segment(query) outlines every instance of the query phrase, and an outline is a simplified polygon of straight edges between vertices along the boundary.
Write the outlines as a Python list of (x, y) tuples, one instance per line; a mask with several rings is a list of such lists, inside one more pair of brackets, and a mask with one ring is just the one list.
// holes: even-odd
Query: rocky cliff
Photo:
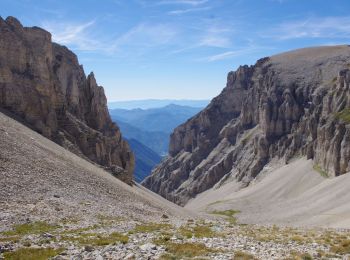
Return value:
[(241, 66), (234, 72), (228, 73), (227, 84), (220, 95), (213, 99), (209, 105), (200, 113), (175, 129), (171, 136), (169, 157), (159, 165), (142, 184), (168, 199), (182, 205), (198, 194), (214, 186), (230, 181), (238, 182), (243, 188), (253, 181), (269, 161), (276, 159), (288, 163), (293, 157), (304, 156), (312, 159), (317, 170), (332, 177), (347, 173), (350, 169), (350, 92), (349, 88), (350, 78), (350, 46), (341, 46), (306, 48), (261, 59), (253, 66)]
[(51, 36), (49, 32), (37, 27), (30, 28), (24, 27), (14, 17), (9, 17), (4, 21), (0, 16), (0, 108), (1, 108), (22, 119), (31, 127), (46, 137), (51, 139), (72, 151), (94, 162), (103, 166), (125, 182), (131, 184), (134, 165), (134, 159), (127, 143), (123, 140), (118, 127), (111, 121), (106, 104), (106, 99), (103, 88), (97, 85), (93, 72), (86, 77), (83, 68), (78, 62), (77, 56), (65, 47), (51, 42)]

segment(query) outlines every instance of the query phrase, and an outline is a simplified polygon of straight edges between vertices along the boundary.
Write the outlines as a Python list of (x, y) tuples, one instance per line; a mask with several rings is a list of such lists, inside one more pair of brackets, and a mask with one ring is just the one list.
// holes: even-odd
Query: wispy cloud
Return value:
[(156, 24), (140, 23), (119, 37), (114, 41), (114, 46), (123, 46), (121, 45), (136, 46), (134, 45), (142, 46), (153, 47), (166, 44), (172, 40), (178, 33), (177, 29), (173, 26), (165, 24)]
[(60, 44), (73, 46), (75, 49), (82, 50), (87, 50), (89, 51), (94, 50), (103, 49), (100, 42), (92, 38), (89, 31), (93, 26), (96, 22), (93, 20), (88, 22), (77, 24), (79, 23), (66, 23), (48, 22), (44, 22), (42, 25), (43, 28), (49, 31), (52, 35), (53, 41)]
[(158, 5), (184, 5), (199, 6), (204, 4), (210, 1), (208, 0), (163, 0), (158, 2)]
[(189, 13), (202, 11), (206, 11), (211, 9), (211, 7), (207, 6), (209, 7), (193, 8), (181, 9), (170, 11), (169, 10), (168, 14), (173, 15), (179, 15)]
[(126, 55), (138, 54), (146, 52), (150, 48), (159, 47), (157, 46), (165, 45), (175, 38), (177, 34), (177, 29), (173, 26), (165, 24), (157, 24), (141, 23), (120, 34), (119, 36), (103, 35), (98, 36), (96, 33), (98, 25), (95, 19), (84, 23), (59, 23), (51, 21), (42, 23), (42, 27), (51, 32), (53, 41), (63, 45), (66, 45), (75, 50), (88, 51), (95, 51), (111, 55), (113, 54), (122, 53)]
[(220, 24), (218, 25), (212, 25), (205, 29), (203, 34), (200, 39), (199, 46), (214, 47), (227, 48), (231, 46), (232, 44), (231, 39), (233, 31), (233, 29), (231, 28), (226, 27), (225, 25)]
[(282, 24), (270, 31), (265, 34), (265, 36), (275, 38), (281, 40), (286, 40), (300, 38), (350, 38), (350, 17), (331, 17), (319, 18), (313, 17), (307, 19), (282, 23)]
[(200, 59), (200, 61), (212, 62), (224, 60), (229, 59), (243, 55), (245, 55), (253, 53), (260, 50), (265, 49), (265, 48), (252, 45), (253, 46), (248, 46), (244, 48), (241, 49), (228, 51), (213, 55)]

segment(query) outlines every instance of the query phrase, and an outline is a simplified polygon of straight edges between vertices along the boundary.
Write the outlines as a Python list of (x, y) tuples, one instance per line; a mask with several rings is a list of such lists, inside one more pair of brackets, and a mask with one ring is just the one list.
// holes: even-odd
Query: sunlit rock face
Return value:
[(220, 95), (213, 99), (203, 111), (175, 129), (171, 136), (168, 158), (161, 163), (142, 184), (168, 199), (182, 205), (198, 194), (214, 186), (230, 181), (236, 181), (244, 187), (250, 183), (272, 159), (282, 160), (287, 163), (294, 157), (303, 156), (313, 159), (315, 164), (330, 176), (337, 176), (350, 171), (350, 93), (349, 89), (350, 77), (350, 46), (341, 46), (306, 48), (261, 59), (253, 66), (241, 66), (234, 72), (228, 73), (227, 84)]
[(106, 99), (103, 88), (97, 84), (92, 72), (87, 78), (83, 68), (78, 62), (76, 55), (65, 47), (51, 42), (51, 33), (37, 27), (28, 28), (22, 26), (20, 22), (13, 17), (9, 17), (4, 21), (0, 16), (0, 107), (21, 119), (28, 125), (46, 137), (56, 142), (70, 150), (92, 161), (105, 167), (127, 183), (131, 184), (134, 165), (134, 159), (128, 145), (122, 138), (118, 127), (111, 121), (106, 103)]

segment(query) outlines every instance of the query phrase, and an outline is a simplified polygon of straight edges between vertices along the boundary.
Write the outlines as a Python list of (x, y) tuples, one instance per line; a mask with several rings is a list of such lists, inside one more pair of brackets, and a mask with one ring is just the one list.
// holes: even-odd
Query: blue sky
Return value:
[(242, 64), (252, 64), (259, 58), (292, 49), (317, 45), (350, 44), (350, 0), (344, 0), (173, 0), (43, 0), (39, 1), (29, 0), (1, 0), (0, 15), (4, 18), (10, 15), (17, 17), (25, 26), (40, 26), (51, 32), (55, 41), (67, 46), (76, 53), (86, 72), (94, 71), (98, 84), (104, 86), (109, 101), (152, 98), (191, 99), (210, 99), (220, 93), (226, 82), (227, 73)]

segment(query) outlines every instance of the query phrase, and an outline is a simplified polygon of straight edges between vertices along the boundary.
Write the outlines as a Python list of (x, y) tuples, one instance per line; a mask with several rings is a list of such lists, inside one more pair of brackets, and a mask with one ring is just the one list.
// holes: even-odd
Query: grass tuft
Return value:
[(211, 253), (217, 252), (219, 250), (212, 249), (207, 247), (203, 244), (199, 243), (169, 243), (166, 245), (166, 249), (167, 253), (163, 255), (162, 255), (160, 259), (165, 260), (171, 259), (178, 260), (176, 259), (192, 258), (200, 256), (205, 256)]
[(3, 255), (5, 260), (46, 260), (59, 254), (64, 250), (62, 249), (42, 248), (20, 248), (20, 249), (10, 252), (5, 252)]
[(233, 260), (255, 260), (256, 258), (252, 255), (248, 253), (241, 251), (236, 251), (234, 254)]
[(327, 172), (322, 169), (319, 165), (315, 164), (313, 167), (313, 169), (319, 173), (322, 177), (327, 178), (329, 177)]
[(124, 235), (121, 234), (117, 232), (113, 232), (107, 236), (103, 236), (99, 234), (92, 233), (88, 233), (82, 234), (78, 236), (66, 236), (62, 237), (62, 240), (67, 241), (75, 242), (79, 244), (85, 245), (98, 246), (103, 246), (111, 244), (120, 243), (126, 244), (129, 240), (128, 236)]
[(56, 225), (52, 225), (42, 221), (37, 221), (39, 222), (28, 223), (16, 225), (13, 228), (13, 230), (4, 232), (1, 234), (8, 236), (24, 235), (31, 234), (40, 234), (53, 231), (54, 230), (60, 227)]
[(340, 119), (346, 122), (346, 123), (350, 123), (350, 108), (346, 108), (341, 111), (336, 113), (335, 112), (335, 117), (338, 119)]
[(136, 225), (136, 226), (133, 231), (129, 232), (132, 233), (149, 233), (163, 230), (167, 230), (167, 229), (171, 228), (171, 226), (170, 224), (160, 223), (150, 223), (146, 224)]
[(240, 211), (236, 210), (232, 210), (233, 209), (229, 210), (219, 211), (217, 210), (210, 212), (210, 214), (219, 215), (227, 217), (227, 218), (231, 224), (236, 224), (237, 222), (237, 217), (236, 219), (235, 214), (240, 213)]

